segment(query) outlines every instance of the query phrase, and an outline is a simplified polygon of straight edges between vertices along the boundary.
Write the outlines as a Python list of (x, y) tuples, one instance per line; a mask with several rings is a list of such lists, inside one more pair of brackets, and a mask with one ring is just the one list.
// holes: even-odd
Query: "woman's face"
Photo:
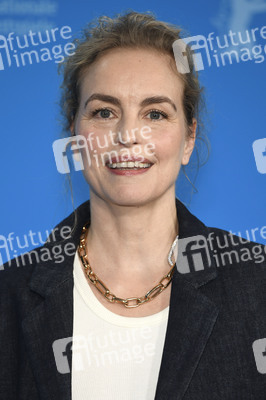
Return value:
[[(115, 49), (104, 54), (92, 65), (88, 69), (81, 79), (79, 108), (72, 131), (84, 138), (83, 142), (87, 141), (89, 153), (83, 149), (84, 175), (90, 186), (92, 199), (95, 196), (105, 201), (120, 205), (140, 205), (149, 203), (165, 196), (171, 197), (175, 195), (175, 182), (179, 172), (181, 164), (187, 164), (194, 145), (194, 139), (188, 137), (182, 102), (183, 84), (180, 78), (175, 74), (170, 65), (170, 57), (151, 50), (141, 49)], [(195, 120), (192, 129), (197, 130)]]

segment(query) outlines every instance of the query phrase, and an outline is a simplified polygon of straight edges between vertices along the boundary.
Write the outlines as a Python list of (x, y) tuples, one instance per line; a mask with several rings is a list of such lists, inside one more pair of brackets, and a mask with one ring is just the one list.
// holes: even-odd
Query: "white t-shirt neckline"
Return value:
[(140, 317), (128, 317), (119, 315), (111, 311), (101, 304), (97, 298), (94, 294), (91, 288), (89, 283), (86, 278), (83, 270), (83, 266), (79, 257), (78, 252), (76, 252), (74, 260), (74, 268), (73, 272), (75, 285), (87, 307), (89, 307), (97, 316), (106, 321), (114, 325), (126, 327), (138, 327), (147, 325), (148, 326), (157, 325), (168, 320), (169, 306), (157, 313), (148, 316)]

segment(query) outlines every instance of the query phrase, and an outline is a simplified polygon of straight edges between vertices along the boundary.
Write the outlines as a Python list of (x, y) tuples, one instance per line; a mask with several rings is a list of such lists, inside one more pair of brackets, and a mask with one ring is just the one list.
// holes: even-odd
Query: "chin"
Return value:
[(116, 192), (113, 196), (109, 196), (109, 201), (114, 204), (125, 207), (139, 207), (147, 204), (153, 200), (154, 200), (151, 195), (150, 193), (141, 193), (140, 191), (134, 190), (135, 191), (129, 190), (131, 191), (124, 191), (123, 193), (119, 192)]

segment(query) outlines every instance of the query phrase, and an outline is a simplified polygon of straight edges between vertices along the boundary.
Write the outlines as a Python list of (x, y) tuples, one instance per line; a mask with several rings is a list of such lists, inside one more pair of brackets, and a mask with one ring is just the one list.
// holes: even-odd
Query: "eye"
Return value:
[(157, 110), (152, 110), (146, 115), (149, 115), (151, 120), (160, 120), (168, 117), (167, 114), (161, 111)]
[(107, 108), (100, 108), (102, 109), (97, 109), (92, 112), (92, 116), (98, 116), (100, 118), (105, 119), (109, 119), (111, 117), (112, 113), (112, 111)]

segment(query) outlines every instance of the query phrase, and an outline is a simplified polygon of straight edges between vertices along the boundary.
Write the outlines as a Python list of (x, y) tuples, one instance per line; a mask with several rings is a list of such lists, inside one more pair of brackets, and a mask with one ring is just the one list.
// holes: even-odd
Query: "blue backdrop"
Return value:
[[(61, 47), (66, 53), (72, 51), (70, 43), (80, 32), (87, 22), (103, 14), (112, 15), (130, 8), (140, 12), (151, 11), (160, 19), (177, 24), (186, 29), (189, 36), (201, 35), (205, 37), (211, 59), (210, 66), (202, 52), (204, 69), (199, 71), (202, 84), (206, 87), (206, 95), (208, 115), (206, 126), (211, 145), (210, 160), (200, 169), (196, 183), (197, 193), (191, 197), (189, 184), (178, 195), (189, 207), (191, 211), (208, 225), (232, 231), (266, 244), (266, 130), (265, 126), (266, 58), (266, 0), (220, 0), (214, 2), (210, 0), (140, 1), (105, 1), (97, 2), (77, 0), (73, 2), (64, 0), (16, 1), (0, 0), (0, 43), (1, 133), (1, 203), (0, 246), (2, 261), (35, 247), (30, 240), (22, 250), (23, 237), (31, 232), (36, 233), (34, 243), (40, 243), (37, 232), (44, 238), (47, 232), (72, 211), (71, 197), (65, 177), (57, 172), (52, 147), (53, 141), (61, 137), (61, 128), (58, 102), (60, 81), (57, 70)], [(76, 172), (73, 180), (75, 207), (88, 198), (88, 187), (83, 181), (81, 172)], [(2, 242), (12, 233), (21, 239), (21, 246), (14, 243), (14, 248), (7, 253)], [(212, 38), (220, 37), (221, 49), (214, 39), (212, 50), (207, 39), (213, 31)], [(226, 43), (223, 35), (228, 35), (230, 31), (234, 42), (223, 48)], [(243, 41), (248, 38), (246, 30), (249, 34), (249, 43), (241, 44), (235, 32), (241, 32)], [(42, 35), (42, 44), (36, 32), (44, 32), (49, 30), (49, 36)], [(237, 51), (230, 57), (221, 53), (233, 50)], [(23, 56), (23, 52), (33, 50), (37, 53)], [(262, 139), (253, 151), (253, 142)], [(25, 48), (18, 48), (16, 36), (20, 37), (20, 46)], [(27, 33), (28, 43), (22, 37)]]

